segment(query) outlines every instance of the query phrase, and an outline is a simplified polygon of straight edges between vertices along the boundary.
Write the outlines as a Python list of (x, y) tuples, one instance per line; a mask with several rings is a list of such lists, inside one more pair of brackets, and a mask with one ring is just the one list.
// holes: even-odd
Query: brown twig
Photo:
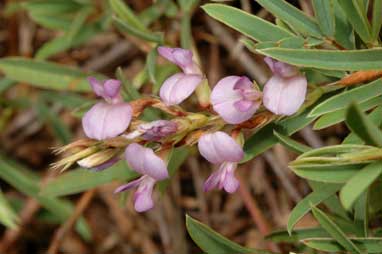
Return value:
[[(265, 218), (262, 212), (259, 208), (257, 204), (255, 199), (252, 197), (248, 186), (246, 182), (239, 176), (238, 175), (238, 179), (240, 183), (239, 192), (240, 195), (246, 207), (257, 227), (262, 236), (264, 236), (268, 235), (271, 231), (271, 227)], [(268, 243), (268, 245), (269, 249), (276, 252), (280, 250), (279, 249), (277, 245), (273, 243)]]
[(294, 202), (299, 202), (302, 198), (300, 194), (297, 191), (285, 172), (283, 167), (282, 166), (275, 157), (272, 152), (268, 151), (264, 153), (264, 158), (266, 159), (267, 163), (269, 163), (274, 172), (279, 179), (282, 185), (285, 189)]
[(47, 252), (49, 254), (56, 254), (60, 246), (66, 235), (71, 229), (77, 220), (81, 215), (86, 208), (87, 207), (94, 196), (95, 192), (95, 189), (91, 189), (93, 190), (89, 190), (82, 195), (76, 206), (75, 210), (68, 220), (57, 230), (55, 234)]

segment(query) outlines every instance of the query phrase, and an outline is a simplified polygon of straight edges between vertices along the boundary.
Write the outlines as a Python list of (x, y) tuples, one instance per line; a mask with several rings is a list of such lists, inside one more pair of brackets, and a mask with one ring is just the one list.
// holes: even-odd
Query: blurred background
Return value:
[[(113, 11), (106, 0), (39, 0), (31, 1), (1, 0), (0, 5), (0, 117), (0, 222), (0, 253), (14, 254), (29, 253), (123, 253), (202, 253), (188, 235), (185, 228), (185, 214), (192, 216), (237, 243), (251, 247), (287, 251), (292, 247), (288, 245), (271, 244), (263, 238), (272, 231), (285, 228), (289, 213), (296, 203), (310, 191), (307, 184), (288, 169), (286, 164), (297, 156), (278, 144), (254, 160), (241, 165), (237, 171), (241, 186), (237, 193), (228, 196), (224, 191), (203, 192), (203, 183), (212, 170), (211, 165), (202, 160), (196, 151), (191, 150), (179, 157), (177, 172), (162, 195), (157, 191), (156, 206), (152, 211), (142, 214), (134, 211), (129, 193), (123, 197), (113, 194), (113, 189), (131, 176), (124, 175), (123, 164), (109, 172), (94, 173), (74, 167), (64, 173), (67, 178), (59, 180), (60, 173), (49, 166), (61, 157), (53, 153), (53, 148), (65, 145), (84, 136), (81, 126), (81, 116), (96, 99), (89, 90), (84, 77), (95, 72), (115, 79), (119, 67), (119, 75), (137, 91), (144, 94), (156, 93), (162, 81), (177, 69), (158, 58), (158, 70), (154, 78), (150, 76), (148, 63), (152, 44), (130, 29), (112, 22)], [(192, 46), (197, 49), (202, 67), (212, 86), (225, 75), (247, 75), (262, 85), (270, 75), (261, 57), (248, 52), (240, 42), (241, 35), (208, 17), (199, 6), (209, 1), (191, 1), (192, 7), (185, 11), (186, 1), (160, 0), (129, 0), (124, 2), (150, 31), (147, 35), (156, 36), (162, 31), (167, 45), (178, 46)], [(313, 147), (337, 143), (348, 133), (342, 124), (316, 133), (308, 126), (293, 137)], [(224, 2), (271, 21), (273, 17), (253, 1), (247, 0), (226, 1)], [(312, 6), (309, 0), (290, 1), (307, 14), (312, 16)], [(299, 227), (313, 226), (316, 222), (309, 215), (299, 222)], [(47, 65), (39, 65), (27, 60), (33, 58), (46, 61)], [(78, 75), (79, 82), (66, 82), (66, 77)], [(74, 229), (72, 219), (82, 218)], [(8, 78), (20, 75), (22, 82)], [(75, 68), (75, 72), (68, 70), (65, 66)], [(16, 55), (24, 60), (15, 60)], [(59, 67), (49, 63), (59, 63)]]

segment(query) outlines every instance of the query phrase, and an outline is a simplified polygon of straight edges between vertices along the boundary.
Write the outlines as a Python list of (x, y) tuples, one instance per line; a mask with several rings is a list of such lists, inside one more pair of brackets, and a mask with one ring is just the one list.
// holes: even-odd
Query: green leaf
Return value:
[(354, 30), (351, 24), (349, 23), (345, 13), (343, 11), (337, 0), (332, 0), (331, 2), (333, 3), (335, 19), (335, 41), (343, 47), (347, 49), (355, 49), (355, 39)]
[(345, 13), (347, 17), (349, 22), (351, 23), (354, 29), (364, 42), (370, 42), (372, 41), (372, 37), (370, 31), (370, 25), (369, 25), (365, 11), (363, 11), (359, 4), (357, 0), (337, 0), (340, 5)]
[(248, 161), (258, 155), (270, 148), (279, 141), (273, 134), (274, 129), (281, 133), (281, 134), (289, 136), (308, 125), (310, 123), (316, 118), (312, 117), (307, 117), (309, 110), (306, 110), (305, 112), (297, 116), (294, 116), (287, 119), (283, 120), (276, 124), (274, 123), (269, 124), (258, 131), (245, 141), (244, 148), (245, 156), (242, 162)]
[(61, 143), (62, 144), (67, 144), (70, 142), (71, 138), (71, 133), (69, 129), (56, 113), (51, 111), (47, 105), (42, 101), (40, 96), (40, 100), (36, 105), (36, 110), (39, 118), (45, 122), (46, 122), (49, 127), (53, 130), (53, 132), (57, 138)]
[(8, 201), (6, 197), (0, 189), (0, 222), (5, 226), (9, 228), (13, 229), (17, 227), (17, 223), (19, 220), (18, 216), (8, 202)]
[[(0, 178), (12, 186), (19, 191), (26, 195), (34, 198), (45, 208), (49, 211), (57, 216), (60, 220), (62, 222), (66, 221), (72, 214), (74, 210), (73, 205), (68, 201), (50, 197), (44, 197), (39, 194), (40, 179), (36, 175), (32, 174), (30, 170), (26, 170), (19, 165), (15, 163), (8, 160), (2, 156), (0, 156)], [(90, 230), (87, 225), (83, 218), (80, 218), (76, 225), (77, 232), (78, 231), (84, 239), (89, 240), (91, 236)]]
[(23, 2), (22, 4), (23, 8), (24, 8), (30, 12), (32, 12), (40, 15), (49, 14), (61, 14), (75, 12), (83, 6), (70, 0), (57, 0), (53, 1), (45, 0), (36, 0), (38, 1), (33, 1)]
[(323, 102), (314, 107), (308, 116), (319, 116), (328, 113), (343, 109), (350, 105), (353, 102), (362, 103), (377, 97), (382, 94), (382, 80), (379, 79), (368, 84), (357, 87), (340, 93), (336, 95), (331, 97)]
[(320, 29), (315, 20), (311, 18), (306, 15), (301, 11), (292, 5), (285, 1), (275, 0), (256, 0), (258, 3), (274, 15), (286, 23), (291, 27), (304, 35), (308, 35), (319, 38), (322, 37)]
[[(347, 109), (345, 108), (332, 112), (330, 112), (321, 116), (315, 123), (313, 127), (315, 130), (319, 130), (336, 124), (341, 122), (345, 120), (346, 114)], [(377, 106), (382, 104), (382, 97), (376, 97), (369, 100), (360, 103), (359, 106), (362, 111), (366, 111)]]
[(169, 12), (175, 12), (176, 15), (178, 12), (177, 7), (173, 1), (171, 0), (158, 0), (141, 12), (138, 16), (139, 19), (146, 27), (159, 18), (164, 14), (168, 15), (166, 14)]
[(347, 250), (361, 254), (361, 252), (359, 249), (345, 234), (328, 216), (319, 209), (313, 206), (312, 209), (313, 214), (320, 224), (337, 242)]
[(349, 106), (346, 116), (346, 122), (349, 128), (362, 139), (368, 144), (377, 146), (382, 148), (382, 133), (380, 129), (362, 112), (356, 104), (353, 104)]
[(30, 15), (31, 19), (35, 22), (43, 27), (54, 30), (58, 30), (67, 31), (67, 30), (70, 26), (71, 22), (71, 18), (68, 16), (55, 16), (51, 14), (46, 14), (42, 15), (31, 11)]
[(88, 75), (78, 70), (64, 66), (58, 64), (16, 57), (10, 57), (8, 58), (4, 58), (0, 60), (0, 69), (5, 75), (8, 78), (16, 81), (23, 82), (42, 88), (57, 90), (76, 91), (89, 91), (90, 87), (86, 79)]
[[(340, 253), (344, 252), (344, 248), (339, 245), (336, 240), (329, 238), (314, 238), (310, 239), (307, 239), (302, 242), (310, 248), (327, 252), (340, 252)], [(382, 253), (382, 238), (358, 238), (350, 237), (349, 240), (353, 242), (358, 249), (362, 251), (362, 253)]]
[(128, 100), (135, 100), (140, 98), (141, 96), (141, 94), (139, 92), (133, 85), (125, 76), (121, 67), (118, 67), (116, 72), (116, 76), (122, 83), (122, 87), (128, 96)]
[(325, 186), (326, 187), (319, 190), (314, 191), (309, 194), (295, 206), (291, 213), (290, 213), (287, 224), (287, 229), (290, 235), (292, 232), (293, 228), (299, 220), (311, 210), (311, 204), (316, 205), (318, 205), (332, 196), (336, 194), (336, 193), (341, 187), (341, 185), (335, 184), (324, 184)]
[(278, 41), (284, 38), (295, 36), (286, 30), (279, 27), (256, 16), (245, 12), (239, 9), (229, 6), (221, 4), (207, 4), (202, 6), (203, 10), (210, 16), (216, 19), (230, 27), (247, 36), (255, 40), (260, 41)]
[(382, 49), (378, 48), (358, 50), (332, 50), (310, 49), (296, 49), (274, 48), (270, 48), (266, 49), (257, 50), (263, 54), (284, 62), (297, 66), (319, 68), (333, 70), (345, 70), (349, 71), (382, 69)]
[(344, 164), (346, 165), (341, 164), (337, 165), (333, 164), (320, 164), (319, 162), (316, 164), (311, 164), (297, 165), (299, 166), (294, 165), (290, 165), (290, 167), (294, 173), (301, 177), (306, 179), (320, 182), (331, 183), (343, 183), (348, 181), (357, 172), (362, 168), (362, 164)]
[(332, 1), (324, 0), (313, 0), (313, 6), (316, 18), (317, 18), (319, 26), (323, 34), (324, 34), (329, 37), (334, 37), (335, 27), (335, 17), (333, 7), (333, 3)]
[(354, 203), (361, 195), (382, 173), (382, 162), (375, 162), (368, 165), (356, 173), (343, 187), (340, 192), (340, 198), (344, 208), (348, 210), (352, 207)]
[(186, 214), (186, 224), (187, 230), (190, 235), (192, 239), (202, 250), (208, 254), (239, 254), (243, 253), (254, 254), (252, 253), (261, 254), (271, 254), (272, 252), (260, 250), (256, 250), (243, 247), (229, 240), (213, 230), (189, 216)]
[(180, 34), (181, 38), (181, 47), (186, 49), (190, 49), (192, 45), (193, 37), (192, 39), (191, 26), (191, 18), (190, 14), (186, 13), (182, 15), (181, 22), (181, 30)]
[(12, 80), (6, 78), (2, 78), (0, 81), (0, 94), (5, 91), (9, 88), (16, 84), (16, 82)]
[(295, 141), (287, 136), (281, 134), (274, 130), (273, 133), (278, 139), (280, 143), (290, 149), (290, 150), (295, 152), (299, 154), (306, 152), (312, 149), (311, 147), (307, 146), (296, 141)]
[(156, 60), (158, 55), (157, 52), (157, 48), (155, 47), (148, 53), (146, 63), (146, 67), (148, 71), (148, 74), (152, 83), (153, 83), (153, 86), (155, 86), (157, 82), (156, 77)]
[(154, 33), (150, 31), (147, 32), (145, 31), (140, 30), (126, 22), (116, 17), (113, 17), (113, 20), (119, 30), (126, 33), (137, 37), (142, 39), (146, 41), (154, 42), (159, 44), (163, 44), (163, 39), (164, 41), (163, 34), (161, 33)]
[(188, 12), (198, 4), (200, 0), (178, 0), (178, 2), (181, 8), (184, 12)]
[(112, 9), (117, 15), (123, 23), (126, 23), (133, 27), (142, 32), (150, 33), (150, 31), (146, 29), (145, 25), (141, 23), (140, 19), (135, 15), (133, 10), (131, 10), (129, 6), (125, 4), (122, 0), (109, 0), (110, 5)]
[[(382, 112), (382, 106), (378, 106), (378, 107), (374, 109), (371, 113), (369, 113), (367, 117), (368, 117), (370, 121), (374, 123), (375, 125), (380, 126), (382, 123), (382, 116), (381, 118)], [(364, 141), (360, 138), (353, 132), (352, 132), (343, 140), (342, 144), (364, 144)]]
[(46, 42), (44, 45), (39, 48), (35, 55), (35, 58), (42, 60), (47, 58), (60, 52), (62, 52), (76, 46), (78, 46), (84, 43), (94, 36), (102, 31), (101, 23), (97, 22), (92, 24), (88, 24), (85, 26), (81, 27), (77, 34), (70, 40), (67, 39), (67, 36), (63, 35), (55, 38), (50, 41)]
[(42, 188), (41, 192), (41, 196), (54, 197), (62, 196), (79, 193), (96, 187), (100, 185), (108, 183), (115, 180), (128, 181), (138, 176), (136, 173), (128, 168), (125, 161), (121, 161), (106, 170), (98, 172), (94, 172), (87, 169), (78, 169), (67, 172), (50, 181)]
[(373, 9), (372, 20), (372, 36), (374, 40), (376, 40), (378, 39), (381, 28), (382, 22), (382, 0), (374, 0), (373, 2), (373, 6), (372, 11)]
[(319, 227), (314, 227), (316, 228), (308, 228), (296, 229), (289, 233), (289, 232), (284, 230), (272, 232), (271, 234), (267, 235), (265, 239), (277, 243), (283, 242), (284, 243), (293, 243), (297, 242), (301, 240), (317, 237), (323, 238), (324, 237), (330, 237), (330, 235), (323, 229)]

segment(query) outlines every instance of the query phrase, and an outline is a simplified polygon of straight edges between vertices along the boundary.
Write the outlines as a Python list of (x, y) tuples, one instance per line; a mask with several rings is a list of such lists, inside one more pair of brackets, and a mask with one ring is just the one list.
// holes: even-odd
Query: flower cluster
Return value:
[[(222, 79), (214, 86), (209, 98), (210, 107), (203, 113), (189, 113), (184, 111), (175, 115), (173, 119), (166, 120), (162, 119), (151, 122), (143, 122), (138, 119), (135, 108), (137, 103), (123, 101), (120, 91), (121, 87), (120, 81), (111, 79), (102, 83), (94, 78), (88, 78), (95, 95), (102, 97), (103, 101), (96, 104), (85, 114), (82, 120), (83, 128), (87, 137), (101, 142), (114, 138), (122, 138), (124, 143), (124, 157), (131, 169), (140, 174), (139, 178), (116, 189), (117, 193), (137, 187), (134, 197), (134, 204), (136, 211), (141, 212), (151, 209), (154, 205), (152, 194), (156, 183), (169, 177), (165, 150), (179, 144), (193, 144), (197, 143), (200, 154), (211, 163), (216, 165), (218, 169), (209, 176), (204, 185), (204, 190), (208, 191), (215, 188), (222, 189), (230, 193), (235, 192), (239, 186), (239, 182), (235, 177), (235, 169), (244, 156), (242, 146), (241, 135), (234, 131), (230, 135), (222, 130), (228, 124), (237, 125), (251, 119), (257, 112), (267, 110), (276, 115), (291, 115), (297, 112), (304, 102), (307, 89), (307, 80), (295, 67), (274, 60), (270, 58), (264, 58), (273, 74), (265, 85), (262, 92), (247, 76), (229, 76)], [(194, 61), (192, 51), (178, 48), (159, 47), (158, 51), (160, 55), (178, 66), (182, 70), (166, 79), (161, 87), (159, 94), (161, 100), (158, 105), (166, 112), (173, 112), (173, 107), (183, 102), (194, 93), (199, 86), (206, 84), (207, 80), (198, 64)], [(101, 170), (113, 164), (120, 159), (122, 154), (109, 149), (105, 159), (106, 151), (101, 151), (77, 161), (81, 166)], [(99, 158), (101, 153), (103, 159), (93, 163), (88, 162), (95, 158)], [(143, 111), (144, 106), (140, 106), (138, 111)], [(149, 106), (151, 102), (143, 104)]]

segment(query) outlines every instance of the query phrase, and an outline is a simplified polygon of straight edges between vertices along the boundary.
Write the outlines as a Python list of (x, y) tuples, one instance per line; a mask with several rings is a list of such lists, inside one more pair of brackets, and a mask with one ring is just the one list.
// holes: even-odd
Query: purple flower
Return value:
[(149, 210), (153, 208), (154, 204), (152, 197), (152, 194), (154, 186), (156, 182), (156, 180), (148, 175), (145, 175), (127, 184), (121, 186), (117, 188), (114, 192), (115, 193), (126, 191), (132, 188), (138, 187), (137, 190), (134, 195), (134, 207), (137, 212), (144, 212)]
[(204, 191), (206, 192), (212, 190), (213, 188), (222, 189), (224, 188), (225, 191), (229, 193), (234, 193), (237, 189), (239, 186), (239, 181), (235, 178), (234, 173), (235, 170), (237, 166), (237, 163), (227, 162), (222, 164), (221, 164), (218, 170), (211, 174), (207, 180), (205, 182), (204, 187)]
[(193, 60), (193, 55), (192, 51), (180, 48), (173, 48), (161, 46), (157, 49), (160, 55), (173, 63), (177, 65), (182, 69), (185, 74), (197, 74), (202, 75), (202, 73), (199, 67)]
[(126, 148), (125, 153), (125, 157), (130, 167), (135, 171), (143, 175), (147, 175), (157, 180), (162, 180), (169, 177), (165, 162), (158, 156), (154, 153), (152, 149), (143, 147), (142, 145), (136, 143), (132, 143)]
[(245, 121), (251, 118), (256, 111), (259, 107), (261, 103), (261, 92), (258, 91), (247, 77), (243, 76), (229, 76), (220, 80), (215, 86), (212, 91), (210, 99), (214, 110), (228, 123), (233, 124), (237, 124)]
[(138, 126), (138, 130), (142, 132), (143, 133), (142, 137), (146, 140), (153, 141), (157, 141), (163, 138), (173, 134), (176, 133), (176, 132), (178, 128), (176, 123), (172, 121), (164, 120), (159, 120), (148, 123), (142, 124)]
[(288, 64), (276, 61), (268, 57), (263, 60), (268, 64), (274, 75), (267, 82), (264, 87), (263, 94), (263, 104), (267, 109), (277, 115), (291, 115), (297, 112), (305, 100), (307, 89), (307, 81), (306, 77), (299, 73), (297, 68)]
[(244, 155), (242, 148), (234, 139), (224, 132), (219, 131), (217, 132), (203, 135), (198, 142), (198, 147), (199, 151), (203, 157), (213, 164), (220, 164), (219, 169), (210, 176), (205, 183), (204, 188), (206, 192), (214, 188), (224, 189), (230, 193), (235, 192), (239, 185), (238, 180), (234, 177), (234, 171), (238, 162), (242, 160)]
[(127, 129), (130, 123), (132, 116), (132, 108), (128, 103), (124, 103), (120, 95), (120, 82), (117, 80), (106, 80), (103, 84), (94, 78), (90, 77), (89, 80), (91, 87), (96, 94), (104, 98), (105, 102), (98, 102), (86, 113), (82, 119), (82, 123), (84, 131), (87, 137), (94, 139), (101, 140), (116, 137)]
[(193, 55), (191, 51), (179, 48), (158, 47), (158, 51), (160, 55), (177, 65), (182, 69), (183, 73), (177, 73), (171, 76), (165, 81), (161, 87), (160, 92), (160, 96), (164, 103), (168, 105), (176, 105), (181, 103), (193, 93), (198, 86), (202, 82), (204, 78), (200, 69), (197, 64), (193, 60)]

